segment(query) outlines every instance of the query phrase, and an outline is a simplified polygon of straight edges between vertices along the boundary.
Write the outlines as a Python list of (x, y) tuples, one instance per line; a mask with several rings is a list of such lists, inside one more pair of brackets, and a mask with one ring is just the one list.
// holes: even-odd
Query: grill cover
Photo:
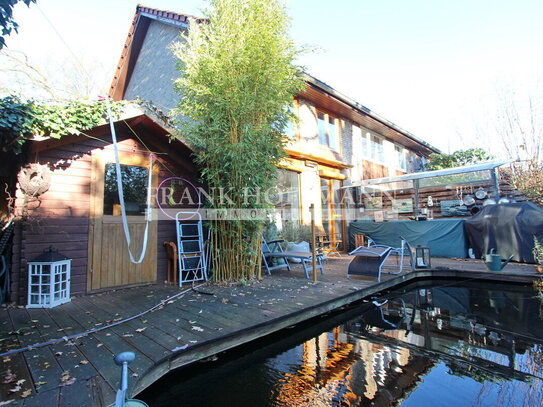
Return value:
[(536, 263), (532, 252), (534, 245), (534, 235), (543, 244), (543, 209), (530, 202), (490, 205), (483, 207), (480, 212), (465, 221), (465, 230), (476, 258), (480, 258), (494, 247), (503, 259), (513, 255), (513, 261), (528, 263)]

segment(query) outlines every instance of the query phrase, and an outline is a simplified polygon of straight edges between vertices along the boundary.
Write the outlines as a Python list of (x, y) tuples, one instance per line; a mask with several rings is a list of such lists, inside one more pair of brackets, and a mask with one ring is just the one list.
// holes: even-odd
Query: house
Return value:
[[(158, 203), (163, 198), (171, 198), (171, 189), (161, 196), (161, 187), (173, 179), (195, 183), (198, 177), (196, 168), (191, 159), (191, 149), (179, 140), (170, 138), (171, 129), (154, 111), (138, 106), (133, 106), (115, 122), (123, 183), (125, 203), (132, 243), (130, 249), (137, 259), (142, 251), (147, 217), (145, 216), (149, 170), (152, 184), (151, 199), (154, 210), (149, 221), (146, 254), (141, 264), (134, 264), (130, 260), (122, 224), (115, 174), (115, 159), (109, 124), (104, 124), (87, 131), (60, 138), (29, 142), (25, 153), (3, 157), (14, 160), (12, 170), (19, 168), (17, 181), (12, 183), (14, 192), (13, 210), (17, 219), (14, 233), (11, 260), (11, 300), (25, 305), (28, 282), (28, 262), (50, 247), (71, 259), (71, 294), (81, 294), (119, 287), (166, 280), (167, 258), (162, 242), (175, 241), (176, 237), (171, 218)], [(29, 185), (37, 179), (40, 184), (40, 191), (30, 190)]]
[[(348, 205), (344, 201), (341, 188), (359, 180), (403, 174), (422, 169), (426, 158), (437, 149), (306, 73), (305, 80), (308, 86), (294, 98), (294, 108), (299, 120), (297, 126), (290, 126), (286, 135), (290, 141), (286, 149), (288, 156), (280, 165), (279, 188), (290, 198), (281, 204), (283, 217), (278, 220), (279, 227), (286, 220), (298, 220), (305, 224), (310, 222), (309, 204), (315, 203), (317, 227), (340, 240), (345, 236), (347, 220), (344, 211)], [(173, 82), (179, 75), (170, 45), (179, 40), (180, 32), (187, 30), (191, 16), (138, 5), (109, 93), (114, 100), (130, 100), (138, 98), (151, 101), (166, 113), (175, 108), (180, 96), (174, 91)]]

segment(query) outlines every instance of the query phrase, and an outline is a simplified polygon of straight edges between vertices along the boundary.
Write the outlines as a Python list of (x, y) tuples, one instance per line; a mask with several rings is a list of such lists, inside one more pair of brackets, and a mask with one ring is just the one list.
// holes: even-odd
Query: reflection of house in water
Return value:
[(504, 389), (504, 383), (511, 383), (511, 389), (526, 385), (526, 393), (532, 392), (535, 397), (543, 394), (542, 382), (543, 368), (539, 362), (543, 346), (542, 323), (536, 308), (540, 303), (533, 299), (530, 288), (519, 288), (505, 292), (486, 285), (485, 290), (477, 286), (437, 288), (420, 288), (402, 295), (380, 307), (373, 308), (329, 333), (322, 334), (304, 343), (301, 348), (301, 363), (284, 373), (278, 384), (276, 400), (279, 405), (291, 406), (368, 405), (379, 407), (395, 405), (414, 391), (434, 366), (442, 362), (447, 366), (449, 374), (469, 378), (489, 385), (499, 382)]
[(434, 364), (425, 357), (411, 356), (409, 349), (397, 349), (373, 343), (363, 339), (350, 338), (338, 328), (334, 328), (333, 334), (325, 333), (303, 344), (302, 364), (292, 373), (286, 373), (280, 382), (276, 399), (279, 405), (298, 406), (312, 405), (317, 406), (336, 405), (340, 401), (347, 405), (362, 405), (370, 401), (376, 406), (391, 406), (394, 401), (404, 397), (419, 381), (422, 374), (426, 373)]

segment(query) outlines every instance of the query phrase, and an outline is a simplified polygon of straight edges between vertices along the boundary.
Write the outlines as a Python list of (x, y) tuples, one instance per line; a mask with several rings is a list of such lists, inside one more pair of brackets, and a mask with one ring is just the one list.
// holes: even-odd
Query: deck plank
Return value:
[[(113, 403), (120, 376), (120, 368), (113, 363), (113, 356), (123, 351), (136, 351), (136, 359), (129, 367), (129, 388), (132, 395), (145, 388), (171, 369), (197, 361), (259, 337), (327, 312), (357, 299), (363, 298), (413, 278), (433, 277), (431, 271), (421, 272), (414, 277), (398, 276), (385, 276), (385, 281), (378, 283), (374, 279), (345, 277), (346, 264), (349, 258), (328, 261), (325, 275), (319, 275), (319, 282), (315, 285), (305, 279), (297, 265), (292, 272), (279, 271), (257, 283), (235, 286), (217, 285), (201, 287), (195, 291), (187, 291), (179, 298), (171, 298), (186, 289), (172, 286), (150, 285), (73, 298), (71, 302), (49, 310), (27, 310), (23, 308), (0, 309), (0, 350), (13, 349), (105, 326), (111, 322), (137, 314), (168, 298), (163, 306), (134, 320), (71, 340), (9, 356), (9, 360), (0, 360), (0, 371), (4, 376), (8, 369), (19, 378), (25, 378), (32, 393), (28, 398), (16, 400), (14, 405), (46, 407), (56, 405), (68, 406), (107, 405)], [(463, 271), (448, 270), (440, 272), (443, 277), (465, 277), (466, 273), (477, 272), (476, 277), (486, 279), (507, 278), (507, 273), (489, 273), (463, 265)], [(510, 275), (511, 281), (530, 280), (538, 277), (527, 273)], [(62, 374), (68, 370), (70, 381), (62, 381)], [(0, 385), (0, 397), (8, 396)], [(204, 295), (197, 290), (214, 295)], [(20, 397), (20, 392), (10, 397)]]
[[(23, 355), (31, 374), (33, 383), (25, 383), (21, 392), (29, 389), (34, 390), (34, 384), (40, 383), (39, 387), (43, 391), (57, 388), (61, 384), (63, 370), (54, 356), (54, 354), (50, 347), (41, 347), (24, 352)], [(29, 346), (42, 342), (42, 337), (32, 321), (32, 319), (26, 309), (18, 308), (10, 310), (9, 315), (15, 330), (19, 330), (24, 333), (18, 337), (22, 346)]]

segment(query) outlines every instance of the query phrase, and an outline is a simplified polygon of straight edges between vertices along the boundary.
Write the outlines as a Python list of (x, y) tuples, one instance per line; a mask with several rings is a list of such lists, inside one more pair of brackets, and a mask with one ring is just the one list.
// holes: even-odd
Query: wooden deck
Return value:
[(143, 312), (163, 300), (167, 301), (157, 309), (130, 321), (87, 335), (0, 358), (0, 406), (13, 399), (10, 405), (29, 406), (99, 406), (113, 404), (121, 370), (113, 362), (114, 355), (123, 351), (134, 351), (138, 357), (130, 366), (130, 394), (135, 395), (172, 369), (209, 357), (215, 354), (324, 313), (396, 285), (418, 278), (438, 277), (487, 279), (520, 282), (529, 282), (539, 277), (532, 266), (511, 265), (499, 273), (489, 273), (480, 261), (455, 261), (448, 259), (433, 259), (433, 266), (440, 270), (409, 273), (386, 277), (385, 281), (378, 283), (372, 278), (359, 277), (347, 279), (345, 274), (350, 257), (344, 257), (326, 260), (325, 275), (319, 275), (319, 284), (312, 284), (304, 278), (300, 266), (289, 273), (280, 270), (264, 278), (262, 282), (243, 286), (206, 286), (199, 288), (204, 294), (190, 290), (180, 298), (167, 300), (182, 290), (171, 286), (153, 285), (115, 291), (89, 296), (73, 298), (71, 302), (50, 310), (13, 307), (0, 309), (0, 353), (92, 330)]

